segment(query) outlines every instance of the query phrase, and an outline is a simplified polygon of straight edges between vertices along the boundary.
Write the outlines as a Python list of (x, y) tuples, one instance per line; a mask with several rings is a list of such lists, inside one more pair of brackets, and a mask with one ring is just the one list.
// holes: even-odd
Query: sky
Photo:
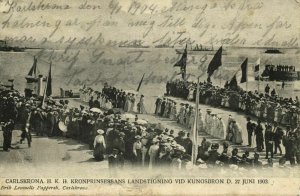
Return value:
[[(116, 41), (127, 41), (139, 40), (144, 45), (152, 46), (161, 44), (182, 45), (190, 41), (208, 46), (215, 45), (251, 46), (297, 47), (300, 37), (300, 4), (295, 0), (287, 0), (283, 2), (279, 0), (209, 0), (205, 1), (193, 0), (165, 0), (161, 1), (153, 0), (80, 0), (65, 1), (35, 0), (1, 0), (0, 5), (0, 28), (0, 39), (8, 39), (14, 44), (30, 46), (37, 46), (44, 42), (53, 47), (63, 47), (66, 41), (75, 39), (74, 43), (83, 38), (94, 40), (100, 35), (104, 45), (111, 40)], [(59, 9), (38, 9), (39, 4), (49, 8), (61, 8)]]

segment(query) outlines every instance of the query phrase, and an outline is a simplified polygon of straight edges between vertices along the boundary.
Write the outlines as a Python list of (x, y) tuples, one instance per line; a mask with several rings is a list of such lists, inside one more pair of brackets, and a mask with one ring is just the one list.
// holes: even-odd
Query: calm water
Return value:
[[(140, 91), (147, 96), (152, 96), (162, 95), (165, 90), (165, 82), (173, 76), (175, 71), (179, 72), (179, 67), (174, 68), (173, 65), (180, 56), (176, 53), (174, 49), (157, 49), (149, 48), (145, 49), (109, 48), (111, 49), (86, 50), (82, 50), (78, 56), (78, 60), (70, 70), (70, 63), (60, 60), (56, 60), (61, 57), (66, 58), (63, 51), (56, 50), (52, 55), (51, 51), (46, 51), (38, 62), (38, 71), (46, 76), (49, 68), (48, 62), (53, 61), (52, 72), (54, 94), (59, 95), (59, 88), (78, 90), (83, 82), (87, 82), (91, 86), (97, 89), (101, 89), (105, 81), (123, 89), (136, 89), (144, 72), (145, 74), (145, 79)], [(262, 66), (266, 63), (294, 65), (299, 72), (300, 68), (300, 56), (296, 50), (290, 49), (281, 50), (285, 54), (264, 54), (265, 49), (260, 49), (246, 48), (242, 49), (238, 48), (225, 49), (226, 55), (223, 55), (222, 60), (223, 64), (218, 73), (219, 78), (213, 78), (213, 82), (217, 85), (224, 85), (225, 81), (230, 79), (239, 68), (244, 59), (248, 57), (249, 67), (248, 71), (249, 79), (253, 78), (253, 65), (260, 56)], [(14, 53), (0, 52), (0, 80), (5, 82), (9, 78), (14, 78), (16, 88), (23, 92), (25, 85), (25, 77), (32, 65), (33, 61), (33, 56), (40, 52), (37, 50), (32, 50), (21, 53)], [(200, 52), (196, 55), (188, 55), (189, 64), (187, 66), (187, 72), (195, 75), (202, 74), (201, 80), (206, 80), (206, 68), (212, 56), (206, 52)], [(284, 91), (280, 90), (282, 84), (273, 82), (270, 83), (271, 87), (275, 87), (281, 96), (292, 97), (300, 96), (300, 81), (289, 83)], [(248, 90), (253, 90), (259, 88), (256, 81), (248, 82)], [(262, 91), (266, 83), (260, 83), (260, 88)], [(67, 53), (76, 54), (77, 50), (72, 50)], [(246, 88), (246, 84), (242, 84), (242, 88)], [(173, 78), (180, 78), (179, 74)], [(195, 80), (195, 77), (191, 77), (190, 80)], [(76, 69), (78, 73), (74, 73)], [(208, 54), (206, 59), (205, 54)], [(238, 73), (238, 79), (240, 74)]]

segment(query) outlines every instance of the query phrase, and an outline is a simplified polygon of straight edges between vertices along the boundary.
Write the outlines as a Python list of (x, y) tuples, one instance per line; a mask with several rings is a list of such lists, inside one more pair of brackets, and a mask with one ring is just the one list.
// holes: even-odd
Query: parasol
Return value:
[(99, 113), (103, 113), (103, 111), (101, 109), (97, 108), (93, 108), (89, 110), (92, 112)]
[(67, 132), (67, 127), (64, 122), (60, 121), (58, 124), (59, 129), (63, 132)]
[(155, 129), (162, 130), (166, 129), (165, 128), (161, 123), (158, 123), (155, 127)]
[(142, 119), (137, 119), (139, 120), (135, 121), (137, 124), (142, 125), (148, 124), (148, 122), (147, 121)]
[(121, 118), (124, 119), (134, 119), (135, 117), (135, 115), (129, 113), (125, 113), (121, 115)]

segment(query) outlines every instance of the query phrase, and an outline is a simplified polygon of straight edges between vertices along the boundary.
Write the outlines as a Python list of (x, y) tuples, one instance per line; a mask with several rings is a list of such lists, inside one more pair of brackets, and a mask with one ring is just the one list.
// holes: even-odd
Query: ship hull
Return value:
[[(205, 54), (213, 55), (217, 52), (214, 50), (187, 50), (187, 53), (190, 55), (199, 55), (204, 53)], [(184, 53), (184, 49), (175, 49), (176, 53), (178, 54), (182, 54)], [(225, 53), (223, 50), (222, 55), (226, 55), (226, 51)]]
[[(300, 72), (272, 72), (274, 73), (270, 73), (269, 76), (264, 79), (263, 77), (262, 80), (275, 81), (295, 81), (300, 80)], [(258, 80), (258, 78), (255, 78), (255, 80)]]

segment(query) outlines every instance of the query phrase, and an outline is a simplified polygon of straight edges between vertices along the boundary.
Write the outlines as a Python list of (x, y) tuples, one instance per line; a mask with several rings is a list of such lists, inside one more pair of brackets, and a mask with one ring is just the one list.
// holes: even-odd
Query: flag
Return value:
[(237, 90), (238, 86), (237, 84), (239, 83), (237, 83), (236, 74), (235, 74), (231, 80), (228, 85), (229, 89), (236, 90)]
[(216, 69), (222, 65), (222, 47), (220, 47), (212, 59), (208, 66), (207, 73), (208, 73), (208, 77), (209, 77), (213, 74)]
[(248, 59), (247, 57), (241, 65), (242, 75), (240, 83), (248, 82), (247, 81), (247, 75), (248, 63)]
[(259, 57), (255, 64), (254, 68), (254, 72), (255, 78), (259, 78), (260, 64), (260, 59)]
[(37, 62), (37, 60), (34, 56), (34, 61), (32, 66), (28, 74), (29, 76), (33, 76), (36, 77)]
[(47, 80), (46, 91), (46, 95), (49, 96), (52, 94), (52, 82), (51, 71), (52, 63), (50, 63), (50, 66)]
[(139, 91), (144, 78), (145, 72), (142, 77), (140, 82), (139, 83), (137, 90), (138, 91)]
[(181, 72), (183, 80), (184, 78), (185, 80), (186, 70), (187, 54), (187, 43), (186, 46), (182, 55), (182, 56), (178, 62), (175, 62), (177, 63), (173, 66), (176, 67), (180, 67)]

